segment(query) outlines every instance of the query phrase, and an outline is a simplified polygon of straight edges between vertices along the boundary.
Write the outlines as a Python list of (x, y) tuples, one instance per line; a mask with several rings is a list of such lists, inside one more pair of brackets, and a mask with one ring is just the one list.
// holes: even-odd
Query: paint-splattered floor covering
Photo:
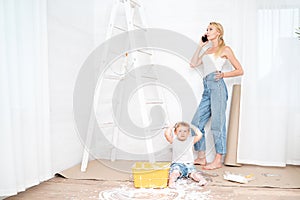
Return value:
[(184, 186), (174, 189), (135, 189), (132, 182), (128, 181), (110, 181), (88, 180), (81, 180), (67, 179), (60, 177), (55, 177), (51, 179), (16, 195), (8, 198), (8, 200), (18, 200), (20, 199), (25, 200), (44, 199), (42, 200), (53, 199), (58, 200), (63, 199), (82, 200), (99, 199), (116, 200), (120, 199), (124, 200), (129, 199), (151, 199), (159, 200), (164, 199), (168, 200), (175, 199), (185, 199), (190, 200), (194, 199), (201, 200), (207, 199), (212, 200), (282, 200), (284, 199), (295, 200), (300, 200), (300, 189), (291, 189), (260, 187), (239, 187), (239, 183), (235, 186), (216, 186), (209, 184), (204, 187), (197, 186), (197, 184), (193, 183), (187, 187), (186, 183), (183, 183)]

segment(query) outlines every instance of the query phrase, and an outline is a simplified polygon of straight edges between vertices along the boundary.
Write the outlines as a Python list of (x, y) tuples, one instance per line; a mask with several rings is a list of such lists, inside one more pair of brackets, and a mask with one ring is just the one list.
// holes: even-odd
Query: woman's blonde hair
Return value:
[(218, 40), (218, 49), (215, 54), (216, 57), (219, 56), (222, 50), (225, 45), (224, 38), (223, 40), (224, 31), (223, 27), (220, 23), (214, 22), (210, 22), (210, 25), (214, 26), (220, 34)]

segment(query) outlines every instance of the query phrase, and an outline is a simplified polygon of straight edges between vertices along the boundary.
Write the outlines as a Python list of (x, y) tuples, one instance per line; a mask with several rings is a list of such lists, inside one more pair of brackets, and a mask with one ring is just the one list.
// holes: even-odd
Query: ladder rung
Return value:
[(163, 125), (162, 127), (158, 127), (151, 129), (150, 130), (150, 131), (154, 131), (161, 130), (165, 128), (169, 128), (168, 127), (167, 125)]
[(158, 78), (149, 76), (144, 76), (144, 75), (140, 77), (145, 78), (156, 80), (158, 80)]
[(153, 100), (149, 99), (151, 100), (146, 100), (146, 104), (162, 104), (165, 103), (161, 100)]
[(137, 50), (138, 52), (150, 55), (151, 57), (152, 55), (152, 53), (147, 52), (143, 50)]
[(113, 51), (109, 51), (109, 53), (116, 55), (120, 55), (120, 53), (118, 52)]
[(100, 123), (99, 126), (101, 128), (116, 127), (115, 126), (114, 122), (103, 122), (105, 123)]
[(147, 29), (136, 24), (134, 24), (134, 26), (145, 31), (147, 30)]
[[(124, 28), (119, 26), (114, 25), (116, 26), (113, 27), (117, 29), (125, 32), (127, 31), (129, 31)], [(135, 27), (143, 30), (146, 31), (147, 29), (138, 25), (134, 24)]]
[(123, 28), (118, 26), (114, 26), (114, 28), (118, 29), (125, 32), (126, 30), (127, 32), (127, 30)]
[(111, 104), (112, 100), (111, 97), (103, 97), (105, 98), (101, 97), (101, 100), (97, 101), (102, 103), (100, 104)]
[(118, 75), (120, 76), (116, 75), (106, 75), (105, 74), (104, 79), (116, 80), (120, 80), (124, 79), (124, 76)]

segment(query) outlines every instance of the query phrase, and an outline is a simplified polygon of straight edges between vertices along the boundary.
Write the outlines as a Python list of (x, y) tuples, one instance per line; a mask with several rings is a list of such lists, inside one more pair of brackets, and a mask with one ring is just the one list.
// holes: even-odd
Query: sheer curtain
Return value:
[(252, 37), (256, 47), (257, 53), (254, 59), (256, 65), (247, 66), (246, 72), (243, 80), (241, 124), (238, 157), (238, 161), (242, 163), (255, 164), (273, 166), (284, 166), (287, 164), (300, 164), (300, 83), (299, 78), (300, 70), (299, 66), (300, 60), (300, 43), (295, 34), (296, 28), (300, 26), (300, 2), (296, 0), (275, 0), (258, 0), (255, 17), (256, 23), (256, 34)]
[(48, 95), (47, 26), (46, 10), (47, 0), (0, 0), (0, 95), (0, 133), (1, 137), (0, 142), (0, 156), (1, 160), (0, 171), (0, 196), (7, 196), (15, 194), (41, 182), (52, 177), (50, 159), (49, 108)]

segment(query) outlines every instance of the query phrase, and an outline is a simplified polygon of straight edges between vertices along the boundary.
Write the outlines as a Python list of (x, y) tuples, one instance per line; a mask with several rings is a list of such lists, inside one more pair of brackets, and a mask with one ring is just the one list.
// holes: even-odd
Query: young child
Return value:
[[(196, 169), (193, 163), (194, 163), (193, 148), (193, 144), (197, 142), (202, 138), (202, 134), (198, 128), (185, 122), (179, 122), (173, 125), (166, 129), (165, 133), (164, 133), (167, 140), (172, 146), (172, 163), (170, 167), (168, 187), (174, 187), (175, 183), (178, 178), (190, 178), (195, 181), (200, 183), (200, 185), (204, 185), (208, 182), (203, 178), (201, 174), (197, 173)], [(190, 133), (190, 128), (192, 128), (196, 135), (193, 137)], [(174, 128), (174, 135), (172, 132)]]

